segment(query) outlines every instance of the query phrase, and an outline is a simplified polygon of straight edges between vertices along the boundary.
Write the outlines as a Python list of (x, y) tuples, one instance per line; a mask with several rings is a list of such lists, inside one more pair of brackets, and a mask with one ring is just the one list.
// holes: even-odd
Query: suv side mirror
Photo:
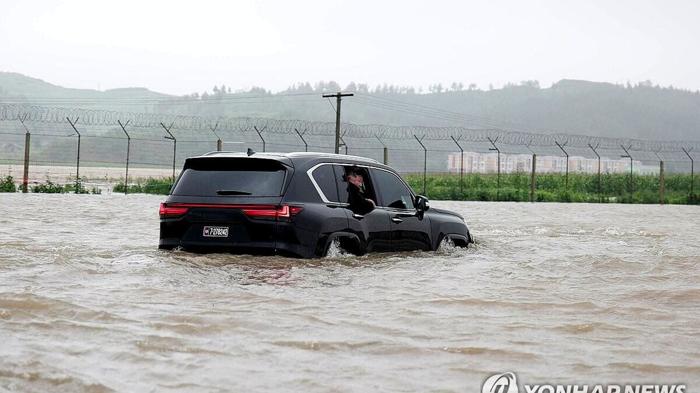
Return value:
[(416, 195), (414, 203), (416, 208), (419, 212), (423, 212), (429, 210), (430, 206), (429, 207), (429, 202), (427, 198), (423, 196), (419, 195)]

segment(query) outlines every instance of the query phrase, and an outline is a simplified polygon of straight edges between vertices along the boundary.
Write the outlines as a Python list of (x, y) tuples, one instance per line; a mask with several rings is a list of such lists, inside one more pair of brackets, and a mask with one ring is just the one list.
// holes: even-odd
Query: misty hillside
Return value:
[[(109, 110), (147, 112), (153, 109), (152, 100), (164, 99), (170, 96), (148, 90), (144, 88), (123, 88), (100, 91), (89, 89), (76, 89), (57, 86), (39, 79), (33, 78), (16, 73), (0, 72), (0, 102), (25, 103), (49, 106), (74, 107), (83, 107)], [(146, 105), (139, 105), (142, 101)]]
[(260, 87), (243, 92), (235, 92), (223, 85), (208, 91), (179, 97), (157, 93), (141, 88), (118, 89), (103, 91), (64, 88), (15, 73), (0, 73), (0, 102), (25, 102), (39, 105), (90, 108), (123, 111), (216, 116), (255, 116), (275, 118), (334, 121), (334, 101), (319, 97), (323, 92), (353, 91), (357, 94), (342, 101), (342, 118), (343, 122), (402, 125), (443, 126), (461, 126), (510, 129), (537, 132), (573, 133), (600, 136), (672, 140), (700, 140), (700, 93), (655, 86), (650, 82), (624, 86), (605, 83), (571, 80), (563, 80), (548, 88), (540, 88), (536, 80), (510, 85), (500, 89), (481, 90), (472, 85), (465, 89), (460, 83), (446, 88), (434, 84), (424, 93), (413, 88), (382, 85), (374, 88), (354, 83), (342, 88), (333, 82), (299, 83), (280, 93), (271, 93)]

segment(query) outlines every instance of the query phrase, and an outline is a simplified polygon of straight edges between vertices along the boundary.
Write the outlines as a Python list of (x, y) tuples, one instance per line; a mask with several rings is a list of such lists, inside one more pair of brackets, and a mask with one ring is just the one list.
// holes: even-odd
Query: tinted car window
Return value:
[(345, 170), (342, 166), (338, 165), (332, 165), (335, 174), (338, 191), (339, 197), (339, 202), (344, 203), (348, 203), (349, 194), (347, 189), (348, 185), (345, 176)]
[(207, 160), (195, 160), (187, 165), (173, 191), (172, 195), (192, 196), (280, 196), (286, 172), (282, 165), (276, 162), (268, 160), (222, 159), (209, 159)]
[(325, 196), (327, 200), (333, 202), (337, 202), (339, 201), (335, 175), (332, 165), (322, 165), (314, 170), (312, 173), (313, 178)]
[(372, 176), (377, 187), (381, 200), (383, 206), (402, 209), (414, 209), (413, 197), (410, 191), (402, 181), (395, 175), (387, 171), (372, 169)]

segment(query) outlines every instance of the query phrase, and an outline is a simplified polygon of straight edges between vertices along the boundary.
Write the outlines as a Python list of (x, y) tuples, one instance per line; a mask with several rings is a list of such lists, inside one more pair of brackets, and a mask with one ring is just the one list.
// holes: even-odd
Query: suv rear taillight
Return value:
[(253, 218), (290, 219), (300, 213), (304, 208), (299, 206), (282, 205), (278, 206), (274, 205), (245, 205), (209, 204), (202, 204), (186, 203), (171, 205), (165, 203), (161, 203), (159, 212), (161, 218), (169, 218), (181, 216), (187, 213), (189, 208), (208, 208), (239, 209), (247, 216)]
[(188, 209), (187, 207), (179, 206), (168, 206), (165, 202), (160, 204), (159, 214), (161, 218), (165, 218), (176, 217), (181, 216), (187, 213)]
[(262, 218), (289, 219), (303, 210), (303, 208), (298, 206), (280, 205), (282, 206), (270, 206), (261, 205), (257, 206), (251, 206), (242, 208), (243, 213), (248, 217), (257, 218)]

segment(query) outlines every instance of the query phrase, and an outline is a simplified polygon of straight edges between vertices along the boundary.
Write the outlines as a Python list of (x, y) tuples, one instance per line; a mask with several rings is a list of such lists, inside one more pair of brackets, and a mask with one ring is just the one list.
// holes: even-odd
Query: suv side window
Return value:
[(377, 200), (375, 191), (372, 182), (369, 169), (365, 167), (359, 167), (355, 165), (333, 165), (335, 172), (339, 196), (339, 201), (342, 203), (348, 203), (349, 199), (348, 182), (346, 177), (348, 172), (352, 167), (358, 170), (364, 181), (364, 196), (376, 203)]
[(328, 201), (333, 202), (339, 202), (338, 190), (336, 184), (335, 173), (334, 175), (333, 165), (321, 165), (312, 172), (312, 177), (317, 184)]
[(382, 206), (401, 209), (414, 209), (413, 197), (411, 192), (401, 180), (395, 175), (393, 173), (382, 170), (372, 169), (371, 171), (374, 181), (377, 185), (378, 191), (381, 198)]
[(349, 195), (347, 188), (348, 186), (347, 181), (345, 178), (345, 170), (343, 166), (339, 165), (328, 165), (334, 170), (338, 193), (339, 198), (337, 199), (341, 203), (348, 203)]

